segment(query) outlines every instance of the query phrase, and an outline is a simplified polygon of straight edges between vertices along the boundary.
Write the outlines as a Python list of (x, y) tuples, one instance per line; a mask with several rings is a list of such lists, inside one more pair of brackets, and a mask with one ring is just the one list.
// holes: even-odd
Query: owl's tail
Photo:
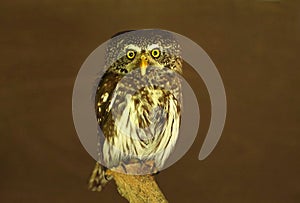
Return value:
[(106, 169), (105, 167), (101, 165), (97, 162), (93, 170), (88, 183), (88, 188), (93, 191), (97, 191), (100, 192), (109, 181), (110, 179), (111, 181), (112, 177), (107, 175), (106, 173)]

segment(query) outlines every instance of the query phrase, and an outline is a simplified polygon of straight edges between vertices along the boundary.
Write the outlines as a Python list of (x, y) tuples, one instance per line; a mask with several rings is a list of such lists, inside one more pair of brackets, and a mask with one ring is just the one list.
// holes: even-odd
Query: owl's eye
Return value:
[(152, 57), (154, 58), (158, 58), (160, 55), (160, 50), (156, 48), (157, 49), (153, 49), (151, 52)]
[(135, 57), (135, 51), (131, 50), (128, 50), (126, 54), (127, 58), (131, 60)]

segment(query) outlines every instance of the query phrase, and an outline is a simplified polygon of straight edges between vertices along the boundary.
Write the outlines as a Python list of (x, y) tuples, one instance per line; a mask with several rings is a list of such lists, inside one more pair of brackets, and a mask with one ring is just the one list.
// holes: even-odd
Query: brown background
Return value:
[(204, 87), (201, 112), (204, 112), (199, 135), (189, 152), (177, 163), (159, 174), (157, 178), (164, 193), (171, 202), (300, 202), (299, 161), (300, 112), (299, 79), (300, 15), (297, 1), (218, 1), (174, 1), (156, 0), (148, 1), (132, 0), (120, 1), (72, 0), (51, 1), (15, 0), (0, 3), (0, 41), (1, 45), (0, 104), (1, 108), (0, 125), (1, 140), (0, 145), (0, 202), (125, 202), (118, 194), (113, 183), (108, 185), (103, 193), (94, 193), (87, 190), (86, 183), (94, 162), (81, 145), (73, 126), (71, 109), (72, 89), (78, 71), (85, 58), (98, 46), (115, 33), (122, 30), (148, 28), (160, 28), (169, 30), (185, 35), (203, 47), (213, 60), (222, 76), (226, 88), (228, 103), (228, 115), (223, 135), (214, 152), (204, 161), (198, 161), (197, 157), (209, 122), (209, 100)]

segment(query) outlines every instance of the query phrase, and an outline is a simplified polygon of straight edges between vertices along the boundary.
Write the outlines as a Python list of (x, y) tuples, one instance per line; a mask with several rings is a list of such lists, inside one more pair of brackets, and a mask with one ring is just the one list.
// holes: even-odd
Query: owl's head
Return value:
[(118, 35), (113, 37), (108, 44), (106, 54), (106, 66), (110, 67), (110, 71), (113, 71), (119, 74), (126, 74), (136, 69), (140, 69), (141, 76), (147, 75), (147, 67), (167, 68), (172, 70), (181, 74), (182, 72), (182, 59), (180, 55), (181, 51), (178, 43), (174, 36), (170, 33), (166, 31), (158, 30), (138, 30), (136, 31), (131, 31), (123, 32)]

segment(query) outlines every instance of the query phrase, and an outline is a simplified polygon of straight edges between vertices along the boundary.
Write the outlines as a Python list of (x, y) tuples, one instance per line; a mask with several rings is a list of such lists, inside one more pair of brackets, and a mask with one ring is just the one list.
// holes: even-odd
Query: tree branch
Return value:
[[(121, 170), (121, 168), (116, 169), (118, 170), (108, 170), (107, 173), (113, 177), (116, 183), (120, 195), (127, 199), (130, 203), (166, 203), (168, 202), (158, 186), (153, 176), (151, 175), (128, 175), (130, 174), (115, 172)], [(131, 169), (134, 168), (136, 169), (135, 165), (131, 165)]]

